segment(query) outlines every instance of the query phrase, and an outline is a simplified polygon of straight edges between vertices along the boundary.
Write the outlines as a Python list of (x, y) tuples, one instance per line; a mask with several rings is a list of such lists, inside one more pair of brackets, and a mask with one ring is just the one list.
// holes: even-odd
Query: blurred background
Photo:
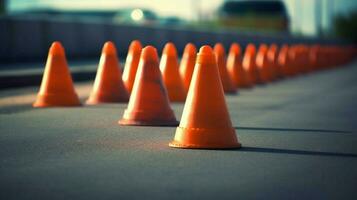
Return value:
[(173, 41), (180, 52), (188, 41), (197, 45), (210, 44), (220, 41), (227, 47), (234, 41), (239, 42), (244, 46), (250, 42), (258, 44), (263, 42), (268, 43), (305, 43), (309, 44), (320, 43), (357, 43), (357, 1), (351, 0), (178, 0), (100, 0), (4, 0), (0, 0), (0, 40), (1, 44), (0, 51), (1, 62), (19, 62), (44, 59), (51, 41), (58, 40), (64, 43), (68, 56), (72, 58), (84, 58), (98, 56), (102, 44), (107, 40), (113, 40), (118, 46), (118, 51), (121, 57), (125, 56), (127, 48), (131, 40), (138, 39), (145, 44), (152, 44), (160, 48), (168, 41)]
[(91, 20), (100, 20), (111, 21), (115, 23), (125, 23), (147, 25), (151, 24), (164, 25), (190, 25), (208, 28), (223, 27), (249, 29), (262, 31), (267, 30), (283, 31), (288, 30), (294, 34), (305, 35), (338, 35), (343, 31), (339, 30), (341, 23), (345, 23), (349, 20), (355, 20), (357, 5), (357, 1), (351, 0), (284, 0), (280, 1), (264, 0), (182, 0), (178, 1), (158, 0), (104, 0), (100, 1), (94, 0), (25, 0), (1, 0), (1, 9), (3, 14), (14, 15), (21, 15), (25, 14), (36, 15), (45, 15), (49, 17), (60, 17), (81, 18)]

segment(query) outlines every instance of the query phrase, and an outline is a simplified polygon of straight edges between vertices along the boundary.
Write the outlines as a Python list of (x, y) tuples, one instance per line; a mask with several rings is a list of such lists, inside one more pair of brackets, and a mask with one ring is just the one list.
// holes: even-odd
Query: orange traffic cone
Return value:
[(136, 73), (140, 58), (140, 55), (142, 48), (140, 41), (136, 40), (135, 40), (131, 42), (128, 52), (126, 60), (122, 78), (124, 82), (124, 84), (128, 92), (131, 93), (135, 78)]
[(279, 78), (280, 76), (280, 72), (277, 64), (278, 54), (278, 46), (274, 43), (269, 46), (269, 48), (267, 54), (269, 66), (271, 78), (271, 80), (275, 80)]
[(67, 106), (80, 106), (81, 104), (79, 99), (76, 93), (74, 88), (73, 83), (69, 69), (67, 63), (65, 55), (65, 51), (60, 42), (56, 41), (57, 42), (53, 42), (50, 48), (42, 81), (39, 93), (38, 93), (36, 101), (33, 103), (33, 107), (44, 107)]
[(306, 73), (310, 72), (310, 67), (311, 69), (310, 65), (309, 54), (309, 47), (305, 45), (302, 45), (300, 48), (299, 54), (300, 58), (301, 70), (302, 73)]
[(198, 54), (194, 71), (187, 99), (185, 104), (184, 109), (179, 127), (177, 127), (174, 139), (168, 146), (179, 148), (196, 148), (211, 149), (234, 148), (238, 148), (241, 146), (236, 137), (235, 130), (232, 126), (225, 99), (218, 68), (212, 48), (206, 45), (201, 48)]
[(267, 56), (268, 48), (269, 47), (265, 44), (261, 44), (258, 51), (256, 58), (256, 64), (258, 71), (259, 79), (261, 83), (267, 83), (271, 81), (270, 74), (270, 69)]
[(186, 93), (188, 92), (189, 87), (194, 69), (196, 58), (197, 51), (195, 46), (191, 43), (188, 43), (185, 47), (183, 55), (181, 61), (179, 69), (181, 77), (182, 77), (184, 86)]
[(230, 48), (230, 50), (227, 59), (227, 69), (230, 76), (236, 87), (241, 88), (248, 88), (252, 87), (249, 77), (246, 71), (243, 69), (242, 64), (241, 48), (238, 43), (233, 43)]
[(127, 102), (129, 98), (129, 95), (125, 88), (122, 78), (118, 60), (117, 53), (115, 46), (112, 42), (106, 42), (103, 47), (101, 56), (95, 80), (92, 91), (86, 103), (89, 104), (112, 103), (117, 102)]
[(299, 44), (295, 44), (297, 45), (293, 45), (290, 49), (289, 56), (291, 57), (292, 65), (290, 66), (294, 66), (292, 68), (292, 75), (294, 76), (300, 74), (302, 71), (302, 66), (301, 59), (300, 55), (301, 55), (300, 51), (301, 49), (301, 45)]
[(178, 65), (178, 60), (176, 48), (173, 43), (170, 42), (165, 45), (161, 59), (160, 64), (160, 69), (162, 73), (162, 76), (163, 80), (168, 92), (169, 100), (173, 102), (184, 102), (186, 98), (186, 94), (181, 77), (179, 72)]
[(299, 66), (300, 68), (298, 57), (298, 53), (296, 45), (292, 46), (291, 46), (288, 51), (288, 75), (291, 76), (296, 76), (299, 72)]
[(254, 45), (255, 44), (248, 44), (245, 50), (245, 51), (242, 63), (243, 69), (248, 73), (249, 77), (250, 80), (253, 85), (259, 82), (257, 69), (256, 64), (256, 49)]
[(128, 106), (124, 113), (123, 117), (118, 123), (122, 125), (161, 126), (178, 125), (173, 110), (170, 108), (169, 101), (166, 89), (163, 83), (159, 67), (159, 61), (156, 49), (151, 46), (146, 46), (142, 51), (138, 68)]
[(217, 43), (214, 47), (214, 52), (215, 54), (218, 67), (221, 80), (223, 87), (225, 93), (230, 94), (235, 94), (237, 90), (235, 86), (228, 73), (226, 63), (226, 57), (225, 50), (222, 44), (221, 43)]
[(291, 68), (290, 63), (291, 65), (289, 54), (289, 46), (287, 45), (283, 45), (280, 49), (278, 57), (278, 64), (279, 70), (281, 73), (281, 77), (285, 77), (290, 76), (291, 71), (290, 68)]
[(309, 48), (309, 64), (310, 62), (309, 67), (310, 67), (309, 71), (314, 71), (318, 69), (318, 54), (320, 46), (318, 45), (314, 45)]

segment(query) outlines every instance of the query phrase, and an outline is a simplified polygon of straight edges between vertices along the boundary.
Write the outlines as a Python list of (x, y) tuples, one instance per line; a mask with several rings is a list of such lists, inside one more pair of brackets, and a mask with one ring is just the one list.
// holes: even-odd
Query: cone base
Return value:
[[(241, 144), (237, 140), (234, 129), (233, 128), (221, 129), (207, 129), (193, 128), (189, 128), (177, 127), (174, 141), (170, 142), (169, 146), (174, 148), (195, 149), (236, 149), (241, 148)], [(221, 135), (226, 131), (227, 135)]]
[(105, 104), (109, 104), (122, 103), (126, 103), (129, 101), (106, 101), (92, 100), (88, 100), (84, 103), (87, 105), (92, 105)]
[(38, 95), (36, 100), (33, 104), (33, 107), (73, 107), (80, 106), (82, 105), (78, 98), (79, 97), (75, 94), (69, 94), (71, 95), (65, 94), (48, 94), (44, 95)]
[(112, 93), (107, 93), (95, 92), (97, 93), (92, 93), (89, 97), (86, 102), (86, 104), (91, 105), (99, 104), (104, 103), (126, 103), (129, 101), (129, 97), (126, 92), (122, 94), (113, 95)]
[(164, 110), (160, 112), (151, 110), (125, 110), (124, 113), (123, 118), (117, 122), (121, 125), (134, 126), (178, 126), (179, 122), (176, 119), (172, 110), (168, 108), (168, 110)]
[(88, 105), (93, 105), (105, 103), (127, 103), (128, 101), (128, 99), (127, 98), (123, 98), (111, 99), (89, 98), (85, 103)]
[(234, 145), (224, 146), (225, 147), (217, 146), (218, 147), (212, 146), (207, 146), (191, 145), (182, 144), (174, 141), (169, 143), (169, 146), (173, 148), (192, 149), (240, 149), (242, 147), (240, 143)]
[(126, 126), (176, 126), (180, 123), (179, 122), (175, 120), (173, 121), (154, 121), (142, 120), (126, 119), (122, 119), (118, 121), (118, 124)]

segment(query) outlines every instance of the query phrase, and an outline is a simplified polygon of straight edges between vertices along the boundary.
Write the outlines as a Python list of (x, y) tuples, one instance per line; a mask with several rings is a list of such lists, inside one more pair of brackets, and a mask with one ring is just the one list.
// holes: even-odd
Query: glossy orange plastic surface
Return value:
[(160, 62), (160, 68), (162, 75), (163, 81), (166, 87), (168, 92), (169, 100), (172, 102), (184, 102), (186, 98), (186, 94), (181, 76), (179, 72), (179, 67), (178, 62), (177, 51), (175, 45), (170, 42), (165, 45)]
[(111, 103), (120, 102), (128, 102), (129, 98), (129, 95), (123, 83), (120, 69), (119, 62), (115, 45), (110, 41), (105, 43), (102, 52), (97, 72), (92, 91), (86, 103), (89, 104)]
[(280, 72), (277, 61), (278, 59), (278, 46), (274, 43), (270, 45), (267, 53), (269, 69), (270, 70), (271, 80), (273, 81), (281, 77)]
[(227, 69), (232, 81), (233, 81), (236, 87), (241, 88), (248, 88), (252, 87), (252, 85), (250, 81), (248, 73), (243, 69), (242, 62), (242, 57), (241, 48), (239, 44), (235, 43), (233, 43), (230, 48), (229, 53), (227, 59)]
[(298, 61), (299, 66), (298, 73), (307, 73), (309, 72), (311, 67), (310, 68), (309, 51), (309, 47), (305, 45), (300, 45), (298, 48), (298, 53), (299, 63)]
[(125, 65), (122, 78), (125, 86), (130, 95), (130, 93), (131, 93), (135, 78), (140, 58), (140, 56), (142, 48), (141, 42), (137, 40), (133, 40), (135, 41), (132, 41), (129, 47), (128, 53), (126, 59)]
[(172, 126), (178, 124), (173, 111), (170, 107), (166, 88), (163, 83), (159, 67), (159, 61), (156, 49), (151, 46), (146, 46), (142, 51), (138, 68), (128, 106), (123, 115), (123, 118), (119, 122), (119, 124), (124, 125), (153, 126)]
[(220, 77), (223, 87), (225, 93), (230, 94), (235, 94), (237, 91), (237, 89), (235, 85), (231, 79), (229, 75), (227, 70), (226, 59), (226, 55), (224, 47), (221, 43), (217, 43), (214, 47), (214, 51), (216, 58), (217, 65), (219, 70)]
[(197, 49), (196, 48), (192, 43), (188, 43), (185, 47), (184, 51), (180, 64), (179, 71), (183, 81), (184, 87), (186, 93), (187, 95), (188, 91), (193, 73), (196, 60)]
[(288, 51), (288, 76), (296, 76), (298, 74), (299, 70), (298, 68), (300, 67), (298, 57), (299, 55), (297, 49), (295, 45), (294, 45), (290, 47)]
[(232, 126), (226, 103), (223, 89), (221, 81), (220, 81), (218, 68), (212, 48), (206, 45), (200, 48), (188, 95), (184, 108), (181, 120), (179, 127), (177, 127), (174, 139), (168, 146), (179, 148), (219, 149), (230, 148), (237, 148), (241, 147), (236, 135), (235, 130)]
[(74, 88), (72, 79), (67, 63), (65, 55), (65, 51), (60, 42), (57, 41), (52, 43), (49, 52), (41, 85), (36, 101), (33, 103), (33, 107), (47, 107), (70, 106), (80, 106), (81, 104), (79, 99), (76, 93)]
[(283, 77), (287, 77), (291, 75), (292, 73), (292, 72), (291, 68), (293, 67), (291, 61), (290, 57), (289, 56), (289, 48), (291, 48), (287, 45), (283, 45), (280, 49), (278, 57), (278, 63), (279, 71), (281, 72), (281, 76)]
[(245, 50), (245, 51), (242, 63), (243, 68), (248, 74), (252, 85), (259, 83), (259, 77), (257, 68), (256, 63), (256, 46), (255, 48), (254, 44), (248, 44)]
[(268, 46), (265, 44), (261, 44), (259, 47), (258, 52), (256, 58), (256, 64), (258, 71), (259, 79), (261, 83), (267, 83), (271, 81), (271, 74), (270, 67), (267, 54), (268, 50)]
[(320, 45), (314, 45), (309, 48), (309, 64), (310, 62), (309, 68), (310, 66), (310, 71), (314, 71), (319, 69), (318, 55), (320, 50)]

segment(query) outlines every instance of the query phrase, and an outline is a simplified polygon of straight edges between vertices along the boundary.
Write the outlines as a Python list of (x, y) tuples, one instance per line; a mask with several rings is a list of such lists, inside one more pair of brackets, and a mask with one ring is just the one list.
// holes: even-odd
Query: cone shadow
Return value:
[(313, 132), (330, 133), (352, 133), (352, 131), (336, 130), (318, 129), (306, 129), (288, 128), (278, 128), (260, 127), (250, 127), (236, 126), (235, 129), (240, 130), (249, 130), (266, 131), (272, 131), (289, 132)]
[(204, 149), (206, 148), (198, 149), (190, 149), (188, 150), (199, 151), (232, 151), (243, 152), (264, 153), (281, 154), (300, 155), (317, 156), (338, 157), (344, 157), (357, 158), (357, 154), (349, 153), (328, 152), (316, 151), (299, 150), (283, 149), (273, 148), (259, 147), (255, 147), (243, 146), (240, 148), (220, 149), (221, 148), (213, 149)]
[(348, 157), (357, 158), (357, 154), (349, 153), (328, 152), (316, 151), (299, 150), (279, 149), (275, 148), (257, 147), (243, 147), (238, 151), (248, 152), (267, 153), (287, 154), (300, 155), (322, 156), (342, 157)]
[(179, 123), (178, 121), (177, 124), (169, 124), (157, 125), (151, 124), (147, 125), (147, 124), (142, 125), (138, 124), (124, 124), (126, 125), (118, 124), (121, 126), (128, 126), (139, 127), (137, 126), (142, 127), (153, 127), (168, 128), (177, 128), (177, 127)]

